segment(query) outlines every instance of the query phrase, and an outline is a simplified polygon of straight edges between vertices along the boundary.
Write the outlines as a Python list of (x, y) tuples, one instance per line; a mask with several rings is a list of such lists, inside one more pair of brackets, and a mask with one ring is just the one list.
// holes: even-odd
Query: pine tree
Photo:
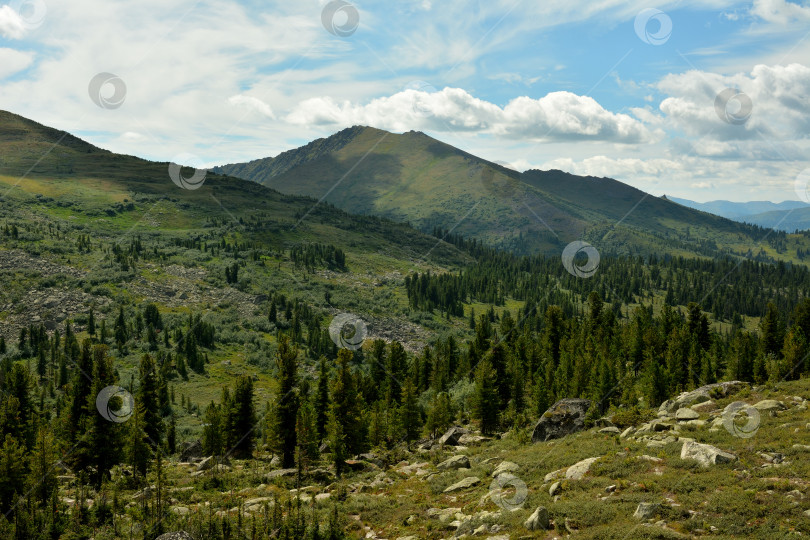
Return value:
[(408, 444), (419, 436), (419, 429), (421, 425), (420, 413), (417, 401), (417, 391), (412, 378), (408, 377), (403, 387), (402, 404), (400, 414), (405, 439)]
[(152, 455), (152, 446), (150, 441), (146, 432), (146, 425), (144, 421), (144, 408), (142, 404), (137, 402), (133, 415), (126, 424), (128, 428), (127, 441), (127, 445), (125, 451), (127, 463), (132, 467), (134, 478), (138, 481), (145, 478)]
[(303, 400), (298, 410), (296, 425), (296, 435), (298, 463), (300, 469), (307, 469), (312, 460), (318, 459), (318, 436), (316, 426), (316, 420), (315, 411), (311, 403), (307, 400)]
[[(87, 413), (84, 419), (84, 429), (85, 433), (80, 446), (81, 461), (93, 467), (90, 480), (98, 488), (104, 479), (108, 478), (109, 471), (120, 459), (116, 450), (120, 445), (119, 424), (104, 417), (96, 410), (96, 398), (103, 388), (111, 385), (116, 381), (111, 359), (107, 355), (107, 347), (103, 345), (95, 345), (93, 349), (93, 384), (86, 403)], [(118, 409), (112, 403), (111, 408)], [(114, 398), (120, 399), (119, 395)]]
[(317, 435), (319, 443), (326, 435), (326, 425), (328, 417), (329, 403), (329, 383), (328, 374), (325, 356), (321, 356), (319, 364), (319, 373), (318, 384), (315, 397), (315, 410)]
[(338, 353), (338, 371), (331, 387), (331, 406), (337, 421), (343, 426), (341, 431), (345, 436), (347, 449), (352, 455), (360, 453), (365, 450), (367, 433), (362, 414), (363, 406), (360, 394), (358, 393), (349, 363), (353, 355), (352, 351), (342, 348)]
[(277, 417), (277, 427), (276, 432), (279, 439), (282, 464), (285, 469), (295, 466), (296, 436), (296, 423), (299, 404), (297, 385), (297, 363), (298, 349), (291, 342), (290, 337), (282, 336), (276, 355), (276, 361), (278, 369), (279, 395), (276, 413)]
[(26, 472), (26, 453), (25, 448), (22, 444), (9, 434), (6, 434), (2, 447), (0, 447), (0, 512), (6, 514), (11, 510), (16, 498), (16, 494), (22, 494)]
[(94, 312), (91, 308), (88, 316), (87, 331), (90, 336), (95, 336), (96, 332), (96, 328)]
[(256, 421), (253, 400), (253, 379), (247, 375), (243, 375), (237, 380), (232, 397), (228, 400), (226, 425), (227, 443), (231, 453), (239, 459), (247, 459), (251, 457), (254, 448), (255, 434), (255, 425)]
[(32, 487), (33, 495), (39, 506), (44, 507), (50, 503), (58, 490), (58, 483), (54, 464), (58, 462), (60, 456), (55, 438), (48, 427), (42, 426), (38, 431), (30, 462), (29, 483)]
[(143, 409), (143, 417), (144, 429), (152, 447), (157, 448), (161, 443), (163, 432), (163, 424), (160, 412), (159, 389), (159, 383), (153, 358), (150, 355), (146, 354), (142, 356), (140, 367), (140, 384), (137, 400)]
[(495, 382), (495, 372), (487, 358), (478, 363), (476, 370), (475, 385), (473, 408), (473, 417), (480, 421), (480, 427), (482, 434), (492, 434), (498, 426), (499, 399)]
[(343, 425), (338, 419), (336, 410), (333, 406), (330, 410), (327, 425), (327, 438), (334, 465), (336, 470), (336, 474), (340, 477), (345, 467), (345, 460), (347, 457), (347, 451), (346, 436), (343, 430)]
[(202, 442), (203, 452), (208, 456), (218, 456), (222, 455), (224, 445), (222, 430), (222, 422), (219, 407), (212, 401), (206, 408), (204, 413)]

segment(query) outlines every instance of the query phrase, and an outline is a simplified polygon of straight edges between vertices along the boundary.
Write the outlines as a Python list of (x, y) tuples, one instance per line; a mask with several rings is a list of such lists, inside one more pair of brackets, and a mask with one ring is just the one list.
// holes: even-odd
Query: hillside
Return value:
[(740, 222), (787, 232), (802, 231), (810, 229), (810, 208), (806, 203), (799, 201), (786, 201), (779, 203), (774, 203), (767, 201), (756, 201), (741, 203), (720, 200), (703, 203), (672, 197), (668, 197), (668, 199), (688, 207), (700, 210)]
[(605, 254), (651, 254), (665, 250), (672, 255), (711, 256), (726, 252), (739, 255), (764, 253), (771, 257), (795, 261), (795, 248), (804, 244), (804, 239), (785, 238), (786, 248), (764, 241), (766, 231), (690, 209), (665, 199), (653, 197), (613, 179), (575, 176), (558, 171), (527, 171), (523, 174), (469, 154), (419, 132), (396, 134), (368, 127), (356, 126), (274, 157), (217, 167), (217, 171), (251, 180), (285, 193), (315, 197), (352, 212), (384, 216), (397, 221), (407, 221), (424, 232), (440, 227), (519, 253), (557, 254), (572, 240), (584, 238)]

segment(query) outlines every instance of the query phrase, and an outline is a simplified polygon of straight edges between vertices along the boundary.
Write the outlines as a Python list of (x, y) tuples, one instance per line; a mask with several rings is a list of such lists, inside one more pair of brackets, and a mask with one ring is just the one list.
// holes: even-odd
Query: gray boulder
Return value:
[(548, 529), (550, 524), (548, 511), (544, 506), (539, 506), (524, 523), (525, 528), (531, 531)]
[(707, 467), (717, 464), (731, 462), (738, 458), (733, 454), (725, 452), (711, 445), (698, 443), (693, 441), (685, 441), (681, 451), (681, 459), (693, 459), (699, 462), (702, 466)]
[(188, 441), (183, 444), (180, 454), (180, 462), (190, 462), (194, 458), (203, 458), (203, 450), (202, 445), (200, 440), (196, 440), (194, 441)]
[(448, 470), (464, 468), (470, 468), (470, 462), (468, 457), (464, 455), (455, 455), (440, 463), (436, 467), (440, 470)]
[(459, 444), (459, 438), (463, 435), (467, 433), (467, 430), (458, 426), (453, 426), (446, 431), (439, 439), (439, 444), (443, 446), (445, 445), (456, 446)]
[(730, 381), (728, 382), (716, 383), (703, 386), (694, 390), (682, 393), (674, 399), (665, 401), (659, 408), (659, 412), (671, 413), (682, 407), (688, 407), (692, 405), (709, 401), (715, 399), (729, 396), (749, 386), (748, 383), (740, 381)]
[(448, 487), (444, 491), (444, 493), (448, 493), (461, 490), (474, 486), (480, 483), (480, 479), (477, 477), (467, 477), (457, 482)]
[(591, 401), (586, 399), (566, 398), (557, 402), (544, 413), (533, 429), (532, 442), (541, 442), (566, 436), (584, 429), (584, 418), (591, 405)]
[(656, 503), (651, 503), (641, 502), (638, 506), (633, 516), (634, 518), (642, 520), (646, 520), (651, 518), (655, 516), (660, 510), (660, 505)]

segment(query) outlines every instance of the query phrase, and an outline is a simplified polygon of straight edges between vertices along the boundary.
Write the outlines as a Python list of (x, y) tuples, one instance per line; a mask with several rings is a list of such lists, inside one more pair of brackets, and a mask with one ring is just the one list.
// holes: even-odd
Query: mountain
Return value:
[(668, 199), (682, 205), (731, 219), (736, 221), (789, 232), (810, 229), (810, 205), (800, 201), (784, 201), (780, 203), (775, 203), (768, 201), (756, 201), (740, 203), (722, 200), (700, 203), (685, 199), (668, 196)]
[(559, 254), (565, 245), (576, 239), (584, 239), (605, 253), (628, 254), (649, 254), (665, 250), (672, 254), (711, 256), (726, 252), (740, 255), (763, 252), (776, 257), (774, 246), (760, 245), (765, 231), (653, 196), (611, 178), (581, 177), (554, 170), (518, 172), (460, 150), (420, 132), (397, 134), (369, 127), (356, 126), (274, 157), (216, 167), (216, 171), (253, 181), (285, 193), (315, 197), (351, 212), (377, 215), (410, 223), (425, 232), (440, 228), (518, 253)]

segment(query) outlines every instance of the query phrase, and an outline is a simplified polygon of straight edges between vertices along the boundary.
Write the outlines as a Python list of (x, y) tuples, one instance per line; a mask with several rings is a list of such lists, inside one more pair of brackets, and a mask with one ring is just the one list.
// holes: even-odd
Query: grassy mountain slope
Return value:
[[(368, 127), (356, 126), (275, 157), (217, 167), (217, 171), (245, 178), (287, 193), (317, 197), (353, 212), (379, 215), (410, 223), (427, 232), (437, 226), (521, 253), (543, 252), (557, 255), (568, 242), (584, 237), (604, 253), (645, 254), (666, 251), (674, 255), (711, 256), (724, 252), (742, 255), (764, 251), (768, 256), (792, 260), (789, 248), (778, 254), (776, 247), (762, 241), (765, 231), (657, 198), (612, 179), (573, 176), (559, 171), (528, 171), (522, 174), (477, 157), (418, 132), (395, 134)], [(802, 239), (790, 240), (798, 245)]]

